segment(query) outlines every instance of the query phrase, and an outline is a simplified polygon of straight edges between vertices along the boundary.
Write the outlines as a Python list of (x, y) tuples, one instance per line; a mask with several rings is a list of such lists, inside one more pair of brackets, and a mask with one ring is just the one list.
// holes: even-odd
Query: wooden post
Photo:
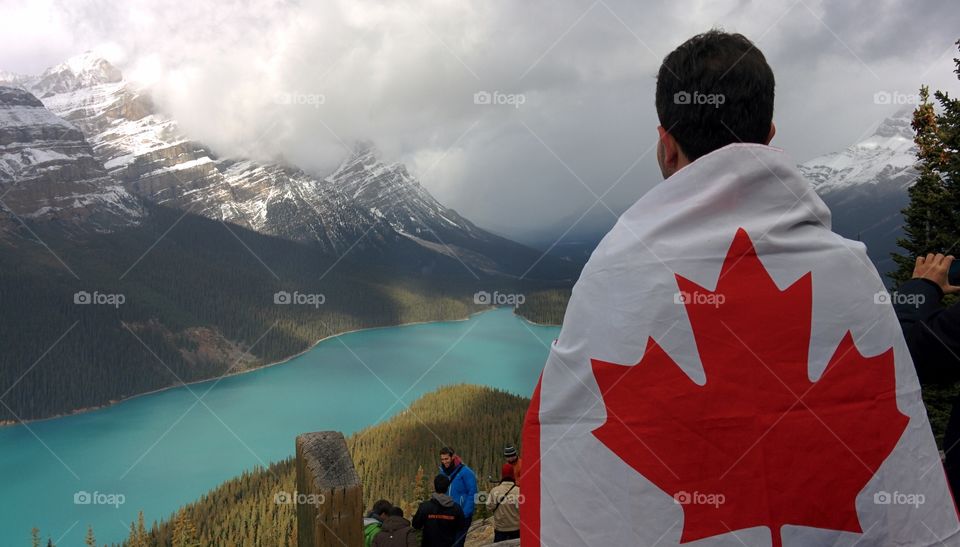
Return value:
[(335, 430), (302, 434), (296, 438), (296, 506), (298, 543), (299, 547), (363, 547), (364, 542), (362, 521), (364, 512), (362, 486), (355, 469), (343, 435)]

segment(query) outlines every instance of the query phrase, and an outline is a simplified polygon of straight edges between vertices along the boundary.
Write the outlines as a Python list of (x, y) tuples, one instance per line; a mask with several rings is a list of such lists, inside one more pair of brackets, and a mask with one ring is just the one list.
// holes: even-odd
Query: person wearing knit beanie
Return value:
[(521, 461), (518, 450), (511, 444), (504, 446), (503, 455), (506, 461), (505, 465), (511, 465), (513, 479), (518, 484), (520, 483), (521, 473)]

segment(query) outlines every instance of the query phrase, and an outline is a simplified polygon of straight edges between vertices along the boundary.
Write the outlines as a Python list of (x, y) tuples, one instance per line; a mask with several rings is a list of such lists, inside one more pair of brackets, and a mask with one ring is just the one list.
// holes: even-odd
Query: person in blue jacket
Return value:
[(440, 473), (446, 476), (451, 481), (447, 493), (461, 508), (465, 517), (463, 526), (457, 536), (457, 541), (453, 547), (463, 547), (467, 533), (471, 524), (475, 508), (475, 499), (478, 491), (476, 477), (474, 471), (462, 462), (460, 458), (451, 447), (443, 447), (440, 451)]

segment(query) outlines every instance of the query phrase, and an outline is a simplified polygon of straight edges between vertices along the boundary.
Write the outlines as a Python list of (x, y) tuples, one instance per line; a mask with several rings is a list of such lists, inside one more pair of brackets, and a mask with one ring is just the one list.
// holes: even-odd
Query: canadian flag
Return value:
[(733, 144), (702, 157), (657, 186), (624, 213), (593, 254), (573, 290), (560, 335), (553, 344), (524, 425), (524, 499), (521, 509), (523, 546), (665, 546), (691, 543), (698, 546), (775, 546), (960, 545), (960, 527), (911, 360), (882, 280), (866, 255), (864, 245), (831, 232), (830, 212), (783, 151), (763, 145)]

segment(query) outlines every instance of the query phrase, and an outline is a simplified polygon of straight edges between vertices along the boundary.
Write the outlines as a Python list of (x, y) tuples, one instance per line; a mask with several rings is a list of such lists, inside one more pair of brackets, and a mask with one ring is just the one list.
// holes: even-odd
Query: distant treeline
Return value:
[(571, 288), (554, 288), (535, 292), (525, 295), (525, 301), (516, 308), (515, 313), (535, 323), (547, 325), (561, 325), (571, 293)]

